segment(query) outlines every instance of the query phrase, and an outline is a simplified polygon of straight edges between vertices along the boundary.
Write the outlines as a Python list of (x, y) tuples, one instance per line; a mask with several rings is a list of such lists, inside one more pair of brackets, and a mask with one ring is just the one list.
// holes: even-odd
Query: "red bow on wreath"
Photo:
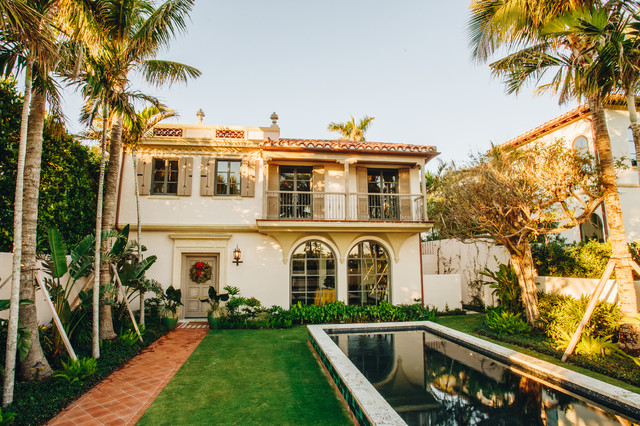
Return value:
[(204, 263), (202, 262), (197, 262), (195, 265), (195, 267), (197, 271), (197, 276), (200, 277), (201, 277), (203, 272), (202, 271), (203, 266), (204, 268)]

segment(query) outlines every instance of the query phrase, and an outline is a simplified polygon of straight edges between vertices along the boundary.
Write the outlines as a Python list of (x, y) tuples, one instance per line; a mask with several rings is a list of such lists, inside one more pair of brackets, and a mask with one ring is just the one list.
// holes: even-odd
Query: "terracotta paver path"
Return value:
[(178, 328), (159, 339), (123, 367), (112, 374), (52, 419), (48, 425), (115, 425), (134, 424), (139, 419), (209, 331), (208, 325), (200, 323), (181, 323)]

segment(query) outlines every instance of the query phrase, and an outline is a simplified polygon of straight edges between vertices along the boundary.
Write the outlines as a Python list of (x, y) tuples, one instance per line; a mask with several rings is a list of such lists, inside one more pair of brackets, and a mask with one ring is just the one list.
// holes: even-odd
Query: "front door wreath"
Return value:
[(210, 280), (212, 276), (212, 267), (209, 263), (203, 262), (195, 262), (190, 269), (189, 272), (190, 279), (194, 282), (200, 284), (204, 283)]

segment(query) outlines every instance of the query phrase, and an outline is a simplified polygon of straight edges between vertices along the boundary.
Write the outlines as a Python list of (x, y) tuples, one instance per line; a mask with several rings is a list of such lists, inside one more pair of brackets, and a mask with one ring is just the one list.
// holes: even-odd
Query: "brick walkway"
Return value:
[(115, 425), (134, 424), (139, 419), (209, 331), (207, 324), (197, 323), (181, 323), (177, 329), (165, 335), (123, 367), (112, 374), (60, 413), (47, 424), (51, 425)]

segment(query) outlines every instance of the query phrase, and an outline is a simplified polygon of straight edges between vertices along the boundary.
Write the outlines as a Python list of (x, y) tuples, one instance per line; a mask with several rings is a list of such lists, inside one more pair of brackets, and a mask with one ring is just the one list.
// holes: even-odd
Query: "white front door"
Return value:
[(214, 286), (218, 291), (218, 258), (216, 255), (204, 254), (200, 255), (194, 254), (183, 255), (182, 283), (184, 308), (183, 306), (184, 317), (189, 318), (199, 318), (206, 317), (209, 308), (209, 304), (205, 302), (201, 302), (200, 299), (208, 297), (208, 290), (210, 286)]

